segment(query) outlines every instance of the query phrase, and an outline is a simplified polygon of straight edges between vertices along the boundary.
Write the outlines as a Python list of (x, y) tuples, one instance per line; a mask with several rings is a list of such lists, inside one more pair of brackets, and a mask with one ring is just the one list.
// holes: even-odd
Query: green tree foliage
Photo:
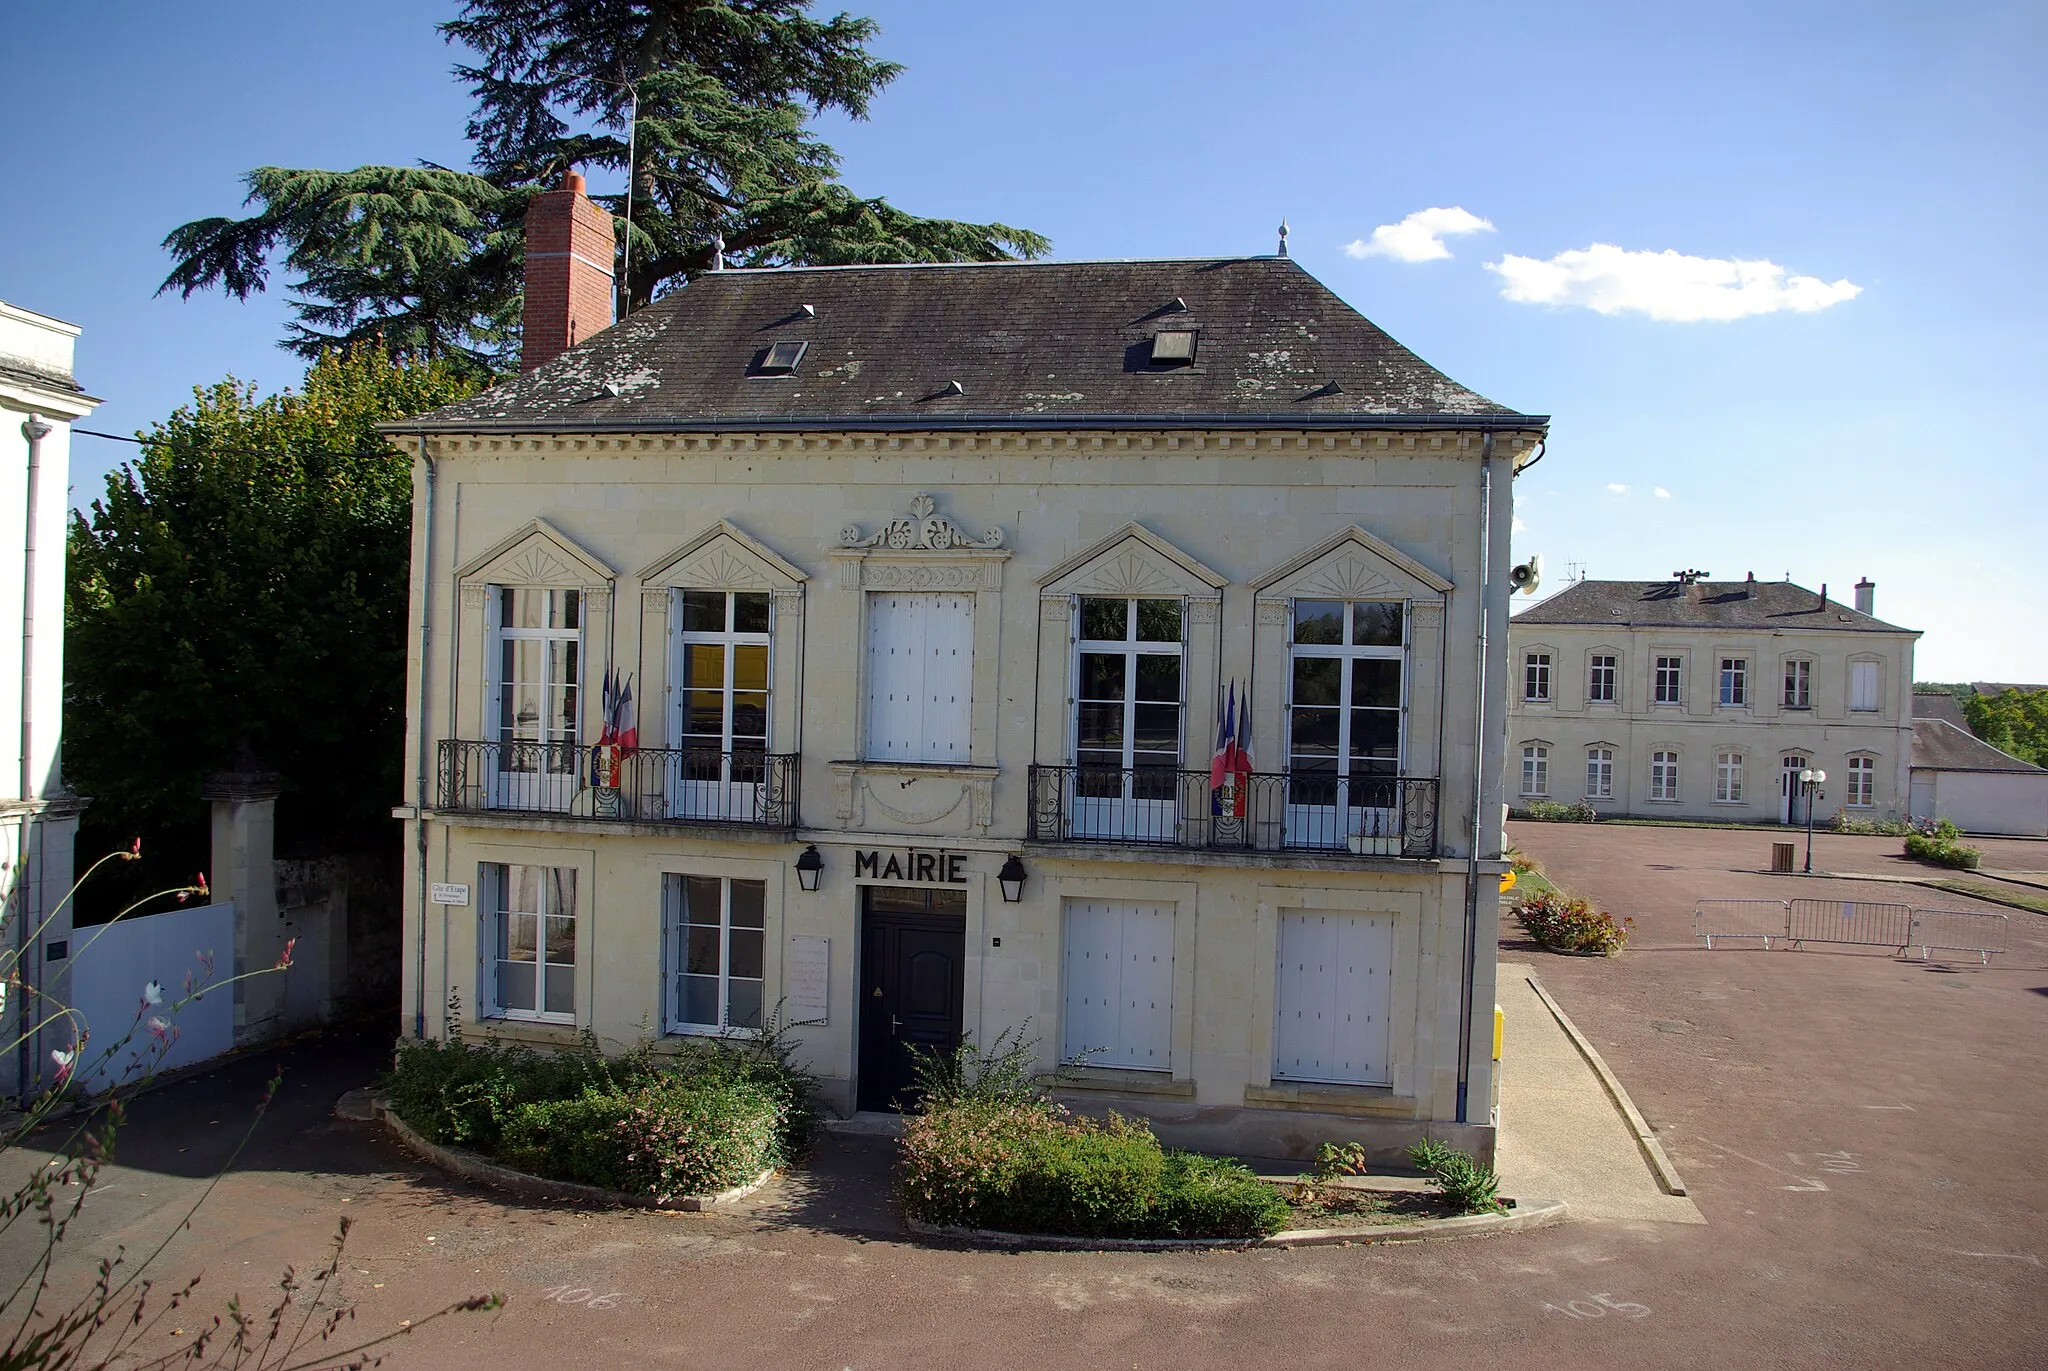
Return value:
[[(1049, 241), (1026, 229), (915, 216), (879, 199), (861, 198), (838, 181), (838, 155), (810, 128), (813, 117), (831, 110), (860, 120), (900, 68), (869, 54), (875, 22), (843, 14), (818, 21), (805, 0), (470, 0), (442, 33), (477, 59), (455, 67), (476, 98), (470, 124), (476, 171), (368, 166), (347, 173), (261, 168), (245, 176), (251, 217), (202, 219), (174, 230), (164, 242), (177, 261), (161, 290), (190, 294), (216, 285), (241, 299), (266, 287), (273, 254), (282, 249), (299, 320), (283, 345), (313, 357), (325, 348), (375, 339), (394, 354), (454, 359), (476, 369), (503, 367), (517, 342), (524, 206), (574, 165), (620, 172), (631, 185), (632, 237), (627, 284), (635, 308), (707, 268), (720, 239), (734, 263), (753, 266), (990, 260), (1043, 254)], [(618, 216), (628, 207), (624, 192), (597, 198)]]
[(1965, 716), (1973, 733), (1987, 743), (2035, 765), (2048, 766), (2048, 689), (2036, 690), (2008, 689), (1994, 695), (1974, 694), (1964, 702)]
[(319, 359), (300, 391), (262, 397), (232, 378), (196, 391), (194, 401), (153, 428), (137, 461), (112, 471), (88, 518), (74, 513), (68, 548), (66, 773), (74, 787), (95, 799), (86, 824), (124, 846), (126, 834), (191, 833), (205, 775), (235, 764), (245, 749), (284, 777), (279, 837), (389, 840), (388, 810), (401, 794), (412, 481), (409, 456), (389, 447), (373, 426), (454, 401), (476, 388), (451, 362), (395, 362), (368, 346)]

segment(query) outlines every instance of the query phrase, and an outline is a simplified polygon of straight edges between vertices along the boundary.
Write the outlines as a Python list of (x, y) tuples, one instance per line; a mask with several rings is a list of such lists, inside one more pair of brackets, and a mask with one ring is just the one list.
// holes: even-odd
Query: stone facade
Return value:
[[(1325, 1138), (1364, 1137), (1384, 1156), (1429, 1131), (1491, 1153), (1493, 948), (1501, 838), (1481, 816), (1499, 815), (1506, 551), (1513, 470), (1535, 454), (1544, 420), (1492, 415), (1456, 422), (1363, 418), (1349, 426), (1002, 426), (613, 430), (436, 419), (397, 428), (417, 452), (412, 661), (406, 840), (423, 865), (406, 904), (405, 1032), (438, 1037), (453, 1011), (505, 1039), (565, 1045), (586, 1029), (611, 1049), (711, 1030), (675, 1025), (684, 947), (676, 890), (749, 892), (722, 936), (759, 948), (759, 1002), (782, 1011), (836, 1110), (861, 1104), (877, 952), (862, 913), (877, 891), (925, 893), (959, 920), (958, 1031), (986, 1046), (1008, 1031), (1036, 1039), (1045, 1064), (1110, 1045), (1079, 1042), (1074, 922), (1113, 908), (1150, 930), (1144, 1059), (1075, 1069), (1073, 1098), (1154, 1117), (1166, 1137), (1272, 1155), (1301, 1155)], [(1416, 779), (1368, 825), (1295, 844), (1299, 791), (1287, 788), (1291, 617), (1302, 604), (1391, 605), (1401, 695), (1398, 772)], [(1090, 779), (1076, 776), (1077, 643), (1085, 605), (1130, 602), (1177, 606), (1177, 779), (1151, 800), (1127, 771), (1115, 810), (1150, 815), (1142, 831), (1077, 820)], [(508, 593), (575, 590), (577, 667), (576, 752), (548, 793), (504, 791)], [(1372, 998), (1384, 1059), (1361, 1070), (1288, 1069), (1276, 1044), (1301, 1006), (1282, 943), (1339, 922), (1383, 951)], [(878, 756), (878, 633), (891, 596), (940, 603), (959, 629), (943, 651), (969, 657), (937, 706), (958, 710), (959, 750), (941, 760)], [(693, 782), (685, 753), (707, 699), (682, 674), (716, 658), (689, 655), (690, 607), (727, 593), (751, 607), (766, 651), (754, 690), (768, 757), (738, 783), (732, 753)], [(493, 1014), (506, 905), (492, 883), (540, 868), (575, 921), (560, 926), (562, 993), (551, 1012)], [(1234, 698), (1268, 805), (1232, 822), (1206, 784), (1214, 740)], [(617, 772), (588, 755), (602, 728), (599, 684), (608, 669), (634, 686), (638, 749)], [(1491, 582), (1482, 595), (1481, 484), (1491, 491)], [(1014, 902), (997, 878), (1015, 857), (1026, 875)], [(1476, 651), (1483, 614), (1494, 646), (1489, 664)], [(1483, 936), (1467, 941), (1469, 889)], [(716, 814), (677, 805), (687, 787)], [(808, 890), (799, 858), (822, 865)]]

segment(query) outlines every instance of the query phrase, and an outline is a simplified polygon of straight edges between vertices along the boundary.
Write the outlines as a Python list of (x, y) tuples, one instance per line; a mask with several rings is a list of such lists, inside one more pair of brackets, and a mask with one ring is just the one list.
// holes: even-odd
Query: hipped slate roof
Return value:
[(1941, 720), (1960, 728), (1967, 728), (1967, 722), (1960, 703), (1955, 696), (1945, 691), (1937, 692), (1923, 692), (1915, 690), (1912, 700), (1912, 714), (1915, 719)]
[[(1547, 419), (1518, 414), (1448, 379), (1362, 316), (1288, 258), (807, 268), (709, 272), (522, 378), (387, 430), (392, 432), (852, 426), (874, 428), (1132, 426), (1356, 426), (1362, 424), (1541, 430)], [(1193, 366), (1159, 366), (1150, 361), (1155, 332), (1191, 329), (1199, 334)], [(766, 348), (777, 341), (808, 344), (792, 375), (761, 375)]]
[(1699, 582), (1688, 588), (1676, 581), (1649, 582), (1582, 580), (1512, 618), (1513, 625), (1610, 625), (1618, 627), (1860, 631), (1919, 634), (1856, 611), (1830, 598), (1824, 605), (1818, 593), (1789, 582)]
[(1947, 771), (2047, 773), (2041, 768), (2010, 755), (1980, 740), (1965, 730), (1940, 719), (1915, 718), (1910, 759), (1911, 768)]

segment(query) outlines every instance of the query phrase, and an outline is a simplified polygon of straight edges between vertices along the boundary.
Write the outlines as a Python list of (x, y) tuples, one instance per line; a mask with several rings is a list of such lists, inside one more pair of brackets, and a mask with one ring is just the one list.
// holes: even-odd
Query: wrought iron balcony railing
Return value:
[(1139, 846), (1248, 851), (1308, 851), (1416, 859), (1437, 856), (1438, 779), (1371, 774), (1346, 778), (1321, 773), (1251, 774), (1212, 790), (1209, 771), (1152, 768), (1034, 765), (1030, 769), (1029, 839), (1042, 842), (1095, 842)]
[(740, 750), (643, 748), (624, 751), (613, 746), (447, 740), (439, 744), (438, 804), (443, 811), (529, 813), (573, 818), (668, 823), (719, 824), (794, 830), (799, 825), (799, 756)]

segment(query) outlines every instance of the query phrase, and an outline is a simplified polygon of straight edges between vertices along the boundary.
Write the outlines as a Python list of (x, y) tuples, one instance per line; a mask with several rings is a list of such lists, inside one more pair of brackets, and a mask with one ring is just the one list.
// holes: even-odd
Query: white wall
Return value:
[(1965, 772), (1914, 769), (1914, 818), (1947, 818), (1970, 833), (2048, 837), (2048, 772)]
[[(133, 1080), (146, 1073), (191, 1065), (228, 1050), (234, 1044), (234, 998), (232, 988), (221, 984), (234, 974), (234, 905), (220, 903), (131, 918), (78, 930), (72, 948), (71, 1003), (89, 1034), (79, 1070), (81, 1083), (92, 1092)], [(147, 1028), (152, 1016), (166, 1018), (176, 1030), (166, 1050)], [(143, 989), (153, 979), (163, 988), (163, 1006), (143, 1009)], [(67, 1046), (72, 1036), (61, 1027), (44, 1032), (51, 1048)], [(46, 1078), (52, 1066), (46, 1053), (39, 1066)], [(194, 991), (205, 992), (180, 1007), (178, 1002)]]

